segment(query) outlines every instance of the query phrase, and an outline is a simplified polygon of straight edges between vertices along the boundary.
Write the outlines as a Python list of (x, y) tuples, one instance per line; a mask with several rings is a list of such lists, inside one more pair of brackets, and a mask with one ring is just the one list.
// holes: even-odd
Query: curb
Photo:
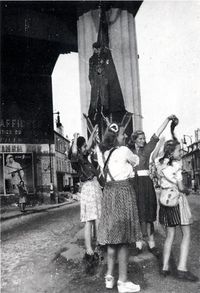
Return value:
[(17, 212), (17, 214), (4, 216), (1, 216), (0, 220), (1, 222), (11, 219), (18, 218), (24, 216), (26, 216), (36, 213), (46, 212), (45, 211), (61, 207), (67, 205), (72, 206), (70, 207), (77, 206), (81, 203), (79, 202), (64, 202), (66, 203), (58, 204), (54, 205), (37, 209), (38, 208), (28, 210), (23, 213), (21, 212)]
[[(67, 246), (67, 250), (61, 253), (61, 256), (68, 261), (70, 260), (74, 262), (80, 262), (82, 259), (85, 252), (85, 248), (81, 246), (81, 245), (76, 242), (79, 240), (84, 240), (84, 228), (81, 228), (75, 235), (68, 244)], [(146, 261), (157, 262), (160, 256), (157, 257), (151, 253), (147, 250), (147, 245), (144, 240), (143, 251), (141, 254), (137, 255), (129, 255), (129, 263), (143, 263)], [(163, 229), (162, 229), (161, 225), (155, 225), (155, 232), (156, 232), (161, 236), (159, 237), (164, 237), (165, 234)], [(106, 260), (103, 262), (106, 263)]]

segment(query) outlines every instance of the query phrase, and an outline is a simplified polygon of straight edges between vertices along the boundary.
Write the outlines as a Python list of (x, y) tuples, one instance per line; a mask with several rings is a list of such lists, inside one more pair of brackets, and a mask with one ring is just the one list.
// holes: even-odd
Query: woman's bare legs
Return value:
[(89, 254), (93, 254), (92, 243), (92, 229), (93, 221), (87, 221), (85, 224), (85, 242), (86, 252)]
[(127, 245), (121, 245), (119, 246), (118, 247), (118, 255), (119, 271), (119, 281), (126, 282), (127, 280), (127, 272), (128, 256), (128, 249)]
[(163, 270), (169, 270), (169, 262), (171, 251), (172, 246), (175, 234), (175, 229), (177, 228), (173, 227), (167, 227), (165, 243), (164, 242), (163, 257)]
[(152, 230), (151, 226), (152, 228), (152, 223), (146, 223), (147, 230), (148, 240), (149, 248), (151, 249), (155, 247), (155, 246), (154, 233), (153, 235)]
[(180, 252), (179, 263), (177, 269), (183, 271), (187, 271), (187, 260), (189, 251), (190, 239), (190, 226), (188, 225), (186, 226), (181, 226), (182, 234), (183, 235), (180, 247)]
[(106, 275), (110, 275), (113, 276), (114, 269), (115, 263), (116, 254), (117, 246), (115, 245), (111, 245), (113, 246), (108, 246), (107, 249), (107, 271)]

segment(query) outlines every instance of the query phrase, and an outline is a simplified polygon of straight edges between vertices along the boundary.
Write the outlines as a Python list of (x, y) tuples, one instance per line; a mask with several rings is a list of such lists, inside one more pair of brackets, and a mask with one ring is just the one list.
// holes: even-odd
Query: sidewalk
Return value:
[(18, 206), (11, 206), (3, 208), (1, 208), (1, 214), (0, 221), (3, 221), (11, 219), (16, 218), (23, 216), (30, 215), (30, 214), (43, 212), (47, 210), (58, 208), (66, 205), (73, 204), (77, 205), (80, 202), (73, 200), (68, 200), (68, 201), (58, 204), (44, 204), (33, 206), (27, 206), (24, 213), (20, 211)]
[[(60, 255), (68, 261), (70, 260), (76, 263), (80, 262), (85, 252), (84, 239), (84, 228), (78, 232), (70, 242), (67, 246), (67, 251), (65, 251)], [(158, 260), (153, 254), (148, 251), (147, 247), (147, 243), (143, 242), (143, 250), (142, 254), (136, 255), (134, 250), (133, 248), (130, 252), (129, 261), (131, 263), (137, 262), (135, 263), (143, 263), (146, 261), (151, 261), (152, 264), (157, 264)], [(189, 197), (189, 201), (191, 208), (194, 222), (198, 221), (200, 219), (199, 212), (199, 203), (198, 196), (199, 194), (193, 192)], [(160, 242), (161, 243), (165, 237), (165, 231), (163, 227), (157, 222), (155, 222), (155, 238), (159, 248), (161, 246)], [(162, 257), (160, 255), (158, 258)]]
[[(85, 252), (84, 237), (84, 228), (81, 229), (81, 230), (76, 233), (76, 234), (67, 245), (67, 250), (61, 253), (61, 256), (67, 260), (68, 261), (72, 261), (75, 263), (79, 263), (82, 259), (83, 256)], [(147, 247), (147, 243), (143, 241), (143, 251), (140, 255), (136, 255), (136, 251), (134, 246), (130, 249), (130, 253), (129, 260), (130, 263), (136, 262), (137, 263), (142, 263), (148, 260), (151, 260), (151, 262), (157, 262), (157, 258), (151, 253), (148, 251)], [(155, 231), (156, 236), (162, 237), (163, 233), (162, 229), (159, 226)]]

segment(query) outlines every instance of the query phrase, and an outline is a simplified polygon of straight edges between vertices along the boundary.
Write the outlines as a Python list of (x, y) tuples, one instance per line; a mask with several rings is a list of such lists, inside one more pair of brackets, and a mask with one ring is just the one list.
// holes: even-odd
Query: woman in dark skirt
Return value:
[[(190, 234), (191, 214), (188, 202), (186, 197), (184, 193), (188, 195), (189, 193), (187, 189), (183, 187), (182, 176), (182, 170), (180, 161), (181, 159), (181, 147), (179, 142), (175, 139), (166, 142), (164, 146), (164, 155), (161, 159), (156, 159), (156, 163), (157, 173), (160, 180), (161, 192), (161, 198), (163, 194), (163, 191), (170, 190), (171, 193), (174, 188), (176, 190), (179, 197), (177, 205), (173, 206), (167, 206), (160, 203), (159, 218), (160, 223), (166, 227), (166, 237), (164, 245), (163, 254), (163, 267), (161, 273), (165, 278), (170, 272), (169, 261), (173, 242), (177, 226), (181, 227), (182, 236), (182, 240), (180, 246), (180, 254), (176, 277), (181, 280), (194, 282), (198, 281), (198, 277), (197, 277), (187, 270), (187, 259), (189, 250), (190, 238)], [(163, 200), (162, 203), (166, 203)], [(188, 208), (185, 210), (186, 206)]]
[(129, 178), (134, 176), (134, 168), (139, 162), (138, 156), (133, 154), (125, 145), (125, 136), (122, 129), (119, 130), (118, 126), (115, 124), (111, 124), (106, 135), (105, 135), (104, 140), (97, 149), (98, 162), (102, 171), (104, 171), (106, 182), (103, 192), (102, 203), (102, 213), (100, 219), (98, 231), (98, 242), (102, 245), (107, 245), (107, 272), (105, 278), (106, 288), (113, 288), (114, 284), (114, 279), (113, 274), (115, 262), (115, 255), (117, 252), (119, 265), (119, 278), (117, 284), (118, 292), (136, 292), (140, 291), (140, 286), (128, 281), (127, 280), (128, 245), (137, 241), (142, 238), (139, 221), (135, 192)]
[[(166, 127), (170, 120), (172, 120), (177, 117), (174, 115), (167, 117), (167, 118), (156, 132), (151, 138), (147, 144), (146, 141), (145, 135), (143, 131), (137, 131), (133, 133), (130, 140), (128, 144), (133, 153), (138, 155), (140, 160), (139, 164), (136, 168), (137, 173), (135, 178), (133, 182), (136, 192), (138, 209), (140, 222), (142, 231), (144, 237), (148, 235), (148, 247), (149, 251), (155, 255), (159, 255), (159, 250), (155, 247), (154, 234), (154, 227), (153, 223), (156, 219), (157, 209), (157, 200), (155, 191), (153, 183), (149, 175), (149, 160), (151, 154), (155, 148), (158, 141), (159, 141), (159, 137)], [(137, 253), (142, 253), (142, 242), (140, 241), (136, 243)]]

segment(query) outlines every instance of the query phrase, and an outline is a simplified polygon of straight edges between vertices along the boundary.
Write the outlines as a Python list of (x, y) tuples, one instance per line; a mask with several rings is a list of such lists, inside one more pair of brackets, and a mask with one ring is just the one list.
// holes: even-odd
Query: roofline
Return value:
[(59, 133), (55, 130), (54, 129), (54, 134), (58, 135), (60, 137), (70, 143), (70, 140), (65, 137)]

